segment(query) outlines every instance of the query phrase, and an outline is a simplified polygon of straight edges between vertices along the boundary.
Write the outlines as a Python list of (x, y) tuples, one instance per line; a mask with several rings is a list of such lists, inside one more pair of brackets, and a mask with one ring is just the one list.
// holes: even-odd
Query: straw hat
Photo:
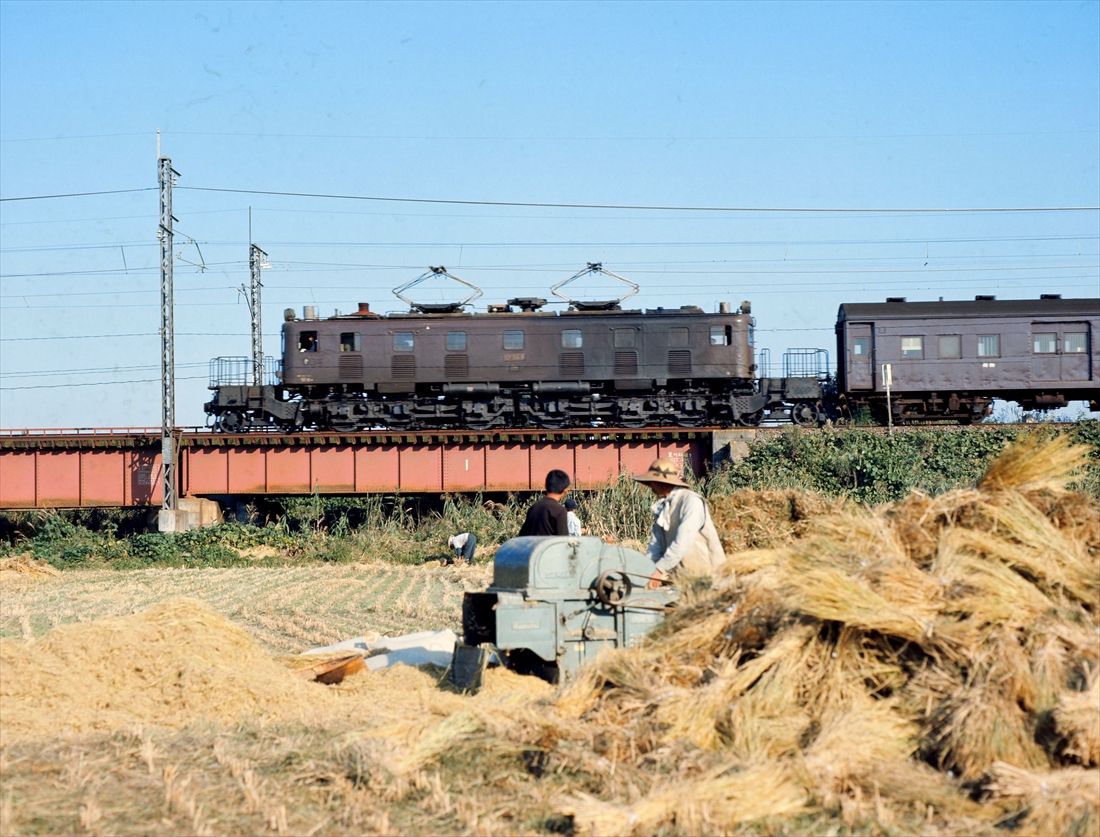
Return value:
[(635, 481), (643, 483), (659, 483), (682, 487), (690, 487), (680, 476), (680, 469), (676, 467), (672, 461), (666, 458), (658, 458), (652, 462), (647, 472), (634, 476)]

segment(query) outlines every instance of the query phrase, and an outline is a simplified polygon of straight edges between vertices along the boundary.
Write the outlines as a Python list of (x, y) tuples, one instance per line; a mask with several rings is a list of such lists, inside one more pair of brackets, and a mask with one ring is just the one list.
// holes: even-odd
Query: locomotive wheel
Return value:
[(760, 425), (764, 417), (764, 412), (762, 410), (751, 413), (747, 413), (740, 415), (737, 419), (738, 424), (748, 427), (755, 427)]
[(791, 420), (795, 425), (806, 426), (818, 422), (818, 411), (813, 405), (804, 403), (795, 405), (790, 411)]
[(228, 411), (219, 415), (217, 427), (220, 431), (233, 433), (241, 431), (244, 427), (246, 423), (243, 414), (237, 411)]

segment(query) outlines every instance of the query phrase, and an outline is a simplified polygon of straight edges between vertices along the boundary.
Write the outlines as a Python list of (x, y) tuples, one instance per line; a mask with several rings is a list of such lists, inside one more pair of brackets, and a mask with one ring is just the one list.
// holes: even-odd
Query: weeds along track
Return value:
[(486, 585), (489, 571), (486, 567), (460, 568), (371, 563), (329, 566), (72, 571), (47, 577), (7, 574), (0, 578), (0, 637), (38, 636), (58, 625), (138, 612), (175, 595), (198, 598), (252, 633), (264, 645), (277, 652), (292, 652), (370, 632), (393, 635), (428, 629), (458, 628), (461, 618), (462, 592)]

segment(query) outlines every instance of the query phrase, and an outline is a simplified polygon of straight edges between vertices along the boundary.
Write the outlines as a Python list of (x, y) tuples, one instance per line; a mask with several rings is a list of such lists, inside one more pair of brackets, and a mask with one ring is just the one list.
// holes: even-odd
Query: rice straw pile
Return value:
[(0, 640), (0, 705), (3, 711), (2, 731), (5, 739), (57, 731), (77, 732), (118, 729), (140, 723), (179, 728), (197, 720), (232, 721), (246, 718), (261, 719), (306, 712), (327, 697), (322, 687), (297, 679), (260, 647), (250, 635), (197, 599), (175, 598), (134, 615), (59, 626), (37, 641)]

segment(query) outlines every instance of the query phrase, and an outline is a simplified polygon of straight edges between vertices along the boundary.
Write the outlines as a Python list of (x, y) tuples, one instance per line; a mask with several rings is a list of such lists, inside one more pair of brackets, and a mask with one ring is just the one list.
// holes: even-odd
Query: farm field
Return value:
[(648, 643), (603, 655), (562, 688), (493, 668), (478, 695), (456, 694), (432, 667), (363, 672), (332, 687), (304, 681), (286, 665), (285, 654), (352, 635), (456, 627), (461, 592), (485, 586), (489, 567), (398, 566), (381, 563), (169, 570), (0, 571), (0, 833), (138, 835), (563, 834), (704, 834), (1093, 835), (1100, 823), (1100, 505), (1095, 497), (1067, 489), (1088, 463), (1089, 450), (1062, 439), (1028, 441), (1003, 451), (974, 485), (933, 497), (922, 493), (870, 508), (795, 491), (745, 492), (714, 500), (714, 513), (730, 558), (711, 582), (682, 584), (682, 600)]
[(424, 630), (460, 627), (462, 592), (485, 587), (491, 570), (486, 564), (472, 567), (413, 566), (376, 562), (370, 563), (273, 567), (117, 570), (72, 570), (53, 576), (0, 571), (0, 637), (35, 637), (60, 624), (135, 613), (174, 596), (198, 598), (255, 636), (260, 643), (275, 653), (291, 653), (372, 632), (390, 636)]

